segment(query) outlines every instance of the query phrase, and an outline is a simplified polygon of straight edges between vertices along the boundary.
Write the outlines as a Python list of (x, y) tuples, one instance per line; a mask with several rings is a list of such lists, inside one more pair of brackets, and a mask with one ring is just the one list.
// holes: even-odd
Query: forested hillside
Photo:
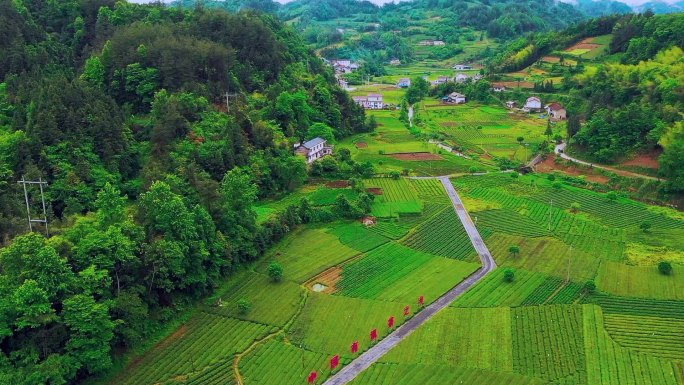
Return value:
[[(111, 367), (111, 351), (137, 345), (192, 301), (211, 291), (235, 266), (253, 260), (302, 220), (312, 220), (306, 202), (258, 225), (250, 205), (256, 200), (294, 190), (308, 178), (304, 160), (292, 154), (292, 143), (322, 134), (332, 140), (367, 129), (363, 111), (338, 87), (331, 71), (307, 48), (297, 34), (273, 17), (248, 12), (232, 14), (214, 10), (146, 6), (105, 0), (66, 1), (4, 0), (0, 2), (0, 52), (0, 234), (0, 328), (0, 384), (70, 384)], [(33, 224), (38, 232), (28, 235), (23, 191), (17, 181), (23, 176), (47, 181), (46, 197), (50, 239), (44, 238), (42, 224)], [(32, 215), (43, 217), (38, 190), (30, 190)], [(346, 164), (348, 176), (364, 168), (350, 161)]]

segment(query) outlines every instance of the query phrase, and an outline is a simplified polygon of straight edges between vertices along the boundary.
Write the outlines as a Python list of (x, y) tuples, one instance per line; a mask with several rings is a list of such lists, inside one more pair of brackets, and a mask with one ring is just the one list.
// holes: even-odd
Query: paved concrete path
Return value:
[(467, 212), (461, 200), (450, 181), (448, 177), (439, 177), (448, 194), (459, 217), (473, 245), (479, 256), (483, 266), (444, 295), (418, 313), (408, 321), (367, 351), (362, 354), (326, 381), (323, 385), (343, 385), (352, 381), (363, 371), (372, 365), (414, 331), (425, 323), (441, 310), (445, 308), (457, 298), (482, 279), (497, 266), (495, 262)]
[(658, 181), (663, 179), (628, 171), (618, 169), (611, 167), (607, 166), (599, 165), (568, 156), (565, 152), (568, 143), (563, 142), (556, 145), (554, 150), (561, 158), (575, 163), (605, 170), (610, 171), (619, 175), (630, 177), (634, 177)]

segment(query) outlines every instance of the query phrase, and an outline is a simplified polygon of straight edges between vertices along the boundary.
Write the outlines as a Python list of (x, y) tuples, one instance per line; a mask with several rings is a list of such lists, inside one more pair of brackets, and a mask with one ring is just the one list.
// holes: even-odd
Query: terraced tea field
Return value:
[[(673, 275), (660, 274), (654, 264), (667, 257), (678, 256), (684, 248), (677, 237), (684, 228), (682, 217), (667, 208), (656, 208), (622, 198), (612, 200), (602, 194), (554, 183), (543, 176), (490, 175), (454, 177), (453, 183), (499, 267), (416, 330), (350, 383), (367, 385), (480, 383), (517, 384), (684, 385), (684, 284), (681, 265), (674, 258)], [(329, 359), (338, 354), (343, 367), (374, 344), (368, 336), (374, 328), (381, 339), (389, 334), (388, 317), (395, 317), (395, 327), (409, 320), (402, 313), (407, 304), (415, 317), (420, 295), (430, 304), (480, 267), (473, 247), (439, 180), (377, 178), (364, 181), (367, 187), (376, 189), (377, 224), (367, 227), (356, 221), (310, 224), (296, 229), (251, 268), (237, 273), (175, 333), (143, 355), (117, 383), (134, 385), (238, 384), (251, 385), (285, 385), (306, 383), (307, 375), (316, 370), (319, 385), (332, 375)], [(317, 205), (329, 204), (339, 189), (318, 186), (294, 194), (313, 198)], [(277, 283), (268, 278), (268, 265), (275, 260), (284, 266), (283, 279)], [(247, 300), (252, 306), (246, 313), (236, 307), (239, 300)], [(387, 135), (386, 140), (405, 140), (403, 134)], [(648, 232), (638, 228), (644, 220), (653, 225)], [(359, 354), (349, 350), (356, 340), (359, 344)]]

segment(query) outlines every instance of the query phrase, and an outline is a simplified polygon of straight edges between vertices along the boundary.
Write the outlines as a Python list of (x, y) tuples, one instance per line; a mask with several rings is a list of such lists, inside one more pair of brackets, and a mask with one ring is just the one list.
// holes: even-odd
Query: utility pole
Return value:
[[(43, 186), (48, 184), (44, 181), (40, 177), (38, 181), (27, 181), (23, 175), (22, 178), (18, 183), (23, 185), (24, 194), (27, 213), (28, 222), (30, 231), (33, 232), (33, 223), (43, 223), (45, 227), (46, 236), (49, 236), (48, 224), (46, 212), (46, 206), (44, 196), (44, 190)], [(41, 199), (42, 203), (43, 219), (31, 219), (30, 206), (27, 185), (38, 185), (40, 190)]]
[(227, 111), (230, 112), (230, 100), (231, 98), (235, 99), (236, 98), (240, 95), (236, 93), (230, 93), (228, 88), (228, 90), (225, 94)]

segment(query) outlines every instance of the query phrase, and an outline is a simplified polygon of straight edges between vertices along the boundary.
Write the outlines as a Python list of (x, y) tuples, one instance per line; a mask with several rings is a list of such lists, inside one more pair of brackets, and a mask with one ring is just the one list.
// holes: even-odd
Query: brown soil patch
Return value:
[(343, 180), (339, 180), (337, 181), (331, 181), (326, 183), (325, 186), (329, 188), (345, 188), (349, 186), (349, 181)]
[(356, 142), (355, 145), (357, 149), (368, 148), (368, 144), (364, 142)]
[(508, 81), (504, 82), (499, 82), (499, 84), (506, 86), (504, 87), (514, 88), (518, 87), (518, 83), (521, 88), (525, 88), (530, 89), (534, 88), (534, 83), (525, 81), (518, 82), (516, 81)]
[(567, 166), (563, 163), (557, 164), (554, 161), (554, 157), (551, 156), (535, 167), (537, 171), (546, 173), (557, 172), (561, 172), (573, 176), (586, 176), (587, 181), (603, 184), (609, 183), (610, 179), (591, 170), (580, 169), (575, 166)]
[(593, 38), (587, 38), (577, 43), (566, 50), (566, 52), (570, 52), (576, 49), (585, 49), (592, 50), (601, 47), (601, 45), (599, 44), (593, 43)]
[(337, 291), (336, 284), (341, 280), (342, 276), (343, 269), (339, 266), (335, 266), (325, 271), (307, 282), (305, 286), (311, 290), (313, 290), (313, 286), (316, 284), (321, 284), (327, 286), (321, 293), (333, 294)]
[(365, 189), (367, 192), (372, 194), (375, 195), (383, 195), (384, 193), (382, 188), (373, 187)]
[(551, 63), (556, 63), (560, 62), (560, 58), (559, 57), (549, 56), (545, 56), (540, 59), (544, 62)]
[(425, 152), (418, 152), (414, 153), (402, 153), (390, 154), (391, 157), (399, 160), (408, 161), (415, 161), (438, 160), (443, 160), (443, 157), (439, 155)]
[(659, 165), (658, 158), (659, 154), (655, 153), (651, 153), (647, 154), (641, 154), (632, 159), (622, 163), (621, 165), (626, 166), (634, 166), (647, 168), (654, 169), (659, 169)]

